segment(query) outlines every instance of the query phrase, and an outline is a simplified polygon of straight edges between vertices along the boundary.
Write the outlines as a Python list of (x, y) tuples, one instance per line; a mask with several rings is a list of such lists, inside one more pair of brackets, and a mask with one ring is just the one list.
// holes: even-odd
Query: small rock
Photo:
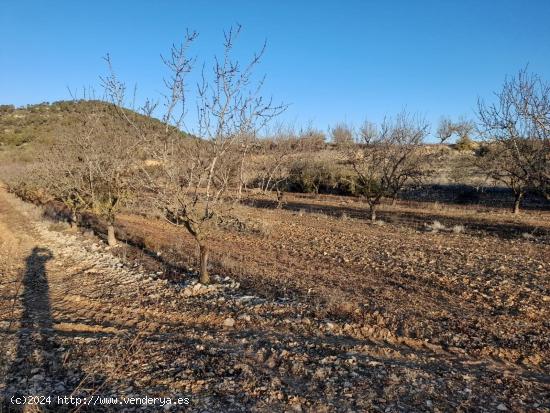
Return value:
[(508, 411), (508, 410), (507, 406), (502, 403), (501, 403), (497, 406), (497, 410), (502, 411)]
[(44, 375), (42, 374), (37, 374), (33, 376), (32, 376), (31, 380), (35, 382), (43, 382), (44, 380)]
[(235, 323), (235, 320), (233, 318), (229, 317), (224, 320), (223, 325), (225, 327), (231, 328), (234, 327)]

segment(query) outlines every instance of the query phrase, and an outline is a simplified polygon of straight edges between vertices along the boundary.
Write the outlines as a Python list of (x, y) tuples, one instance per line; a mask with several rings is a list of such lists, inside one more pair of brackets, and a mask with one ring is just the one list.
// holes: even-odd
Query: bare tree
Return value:
[(454, 122), (448, 118), (441, 118), (436, 134), (442, 145), (444, 143), (454, 135), (456, 135), (459, 140), (467, 140), (471, 139), (471, 134), (475, 128), (475, 126), (473, 122), (464, 118), (460, 118), (458, 121)]
[[(144, 185), (143, 179), (152, 184), (155, 177), (147, 173), (148, 161), (153, 161), (153, 165), (166, 165), (165, 159), (145, 159), (157, 156), (159, 158), (159, 147), (162, 151), (161, 158), (175, 148), (179, 148), (183, 153), (187, 153), (181, 144), (187, 142), (188, 135), (184, 134), (181, 129), (186, 111), (185, 101), (186, 97), (185, 78), (191, 72), (195, 59), (187, 56), (188, 48), (197, 37), (198, 33), (187, 31), (184, 42), (178, 45), (172, 45), (169, 56), (161, 56), (162, 61), (169, 71), (170, 76), (163, 79), (167, 92), (163, 97), (163, 108), (161, 120), (164, 128), (150, 127), (150, 122), (143, 121), (138, 113), (126, 109), (126, 84), (119, 79), (114, 71), (110, 55), (106, 55), (105, 60), (108, 67), (108, 75), (101, 78), (106, 98), (113, 112), (128, 128), (127, 133), (115, 136), (112, 149), (98, 158), (103, 160), (96, 169), (101, 179), (101, 196), (94, 200), (94, 210), (108, 220), (109, 243), (116, 242), (114, 235), (114, 225), (115, 215), (122, 202), (128, 200), (131, 194), (144, 189), (150, 189), (151, 185)], [(146, 99), (140, 110), (148, 121), (159, 107), (158, 101)]]
[(39, 162), (42, 173), (36, 175), (40, 182), (40, 186), (44, 188), (54, 199), (63, 203), (70, 213), (70, 225), (74, 228), (78, 226), (80, 213), (91, 208), (91, 203), (93, 199), (93, 172), (89, 163), (85, 162), (83, 157), (90, 154), (86, 143), (90, 143), (89, 138), (94, 129), (90, 129), (86, 134), (65, 136), (59, 139), (46, 149), (45, 153), (39, 157)]
[(527, 171), (519, 166), (514, 160), (510, 152), (505, 146), (498, 142), (492, 142), (483, 145), (478, 152), (474, 159), (474, 163), (478, 168), (484, 172), (487, 177), (508, 187), (512, 192), (514, 196), (513, 213), (517, 215), (520, 211), (521, 202), (529, 188), (528, 186), (530, 179)]
[(460, 118), (454, 125), (454, 129), (456, 134), (458, 135), (459, 139), (471, 139), (471, 135), (475, 129), (475, 124), (470, 120), (464, 118)]
[(260, 190), (265, 193), (275, 190), (281, 192), (288, 177), (289, 168), (292, 154), (298, 145), (298, 137), (291, 127), (279, 125), (270, 133), (268, 137), (257, 142), (254, 154), (255, 161), (254, 166), (257, 184)]
[(482, 99), (478, 103), (479, 130), (482, 136), (490, 143), (487, 154), (493, 161), (482, 166), (493, 177), (506, 184), (515, 193), (514, 212), (518, 214), (523, 194), (527, 188), (532, 188), (540, 192), (546, 199), (550, 199), (550, 85), (542, 80), (538, 75), (529, 73), (524, 68), (515, 76), (505, 80), (502, 90), (496, 94), (496, 102), (487, 105)]
[(46, 188), (44, 184), (44, 178), (43, 167), (39, 163), (32, 165), (22, 165), (18, 167), (10, 165), (9, 169), (5, 169), (1, 170), (2, 174), (2, 179), (7, 185), (10, 191), (16, 194), (22, 199), (29, 201), (38, 205), (44, 205), (55, 199), (50, 192)]
[[(241, 197), (246, 156), (258, 132), (273, 118), (285, 110), (286, 105), (277, 105), (261, 96), (263, 79), (255, 81), (253, 74), (265, 50), (265, 45), (244, 67), (233, 57), (234, 43), (240, 32), (240, 26), (224, 33), (224, 53), (220, 58), (216, 57), (210, 71), (203, 65), (195, 95), (189, 95), (186, 80), (196, 60), (187, 56), (188, 49), (197, 36), (196, 32), (188, 33), (183, 43), (172, 47), (170, 57), (162, 58), (171, 75), (165, 82), (168, 92), (164, 97), (164, 113), (165, 133), (152, 135), (140, 128), (128, 117), (127, 121), (134, 127), (135, 132), (146, 140), (151, 155), (156, 161), (152, 166), (142, 165), (144, 188), (151, 196), (167, 222), (175, 226), (183, 227), (196, 239), (200, 255), (200, 282), (206, 284), (211, 280), (208, 272), (209, 242), (217, 226), (230, 217), (234, 202)], [(188, 129), (185, 121), (189, 96), (195, 97), (196, 127)], [(109, 88), (116, 97), (120, 88), (117, 82), (113, 82)], [(182, 133), (187, 129), (189, 133)]]
[[(260, 95), (263, 79), (256, 83), (253, 80), (253, 71), (258, 64), (265, 50), (265, 44), (260, 52), (255, 54), (247, 65), (242, 66), (232, 58), (234, 43), (240, 32), (240, 26), (225, 33), (223, 58), (214, 60), (210, 78), (203, 67), (202, 80), (198, 87), (196, 107), (197, 111), (197, 124), (196, 135), (200, 137), (191, 146), (172, 139), (157, 153), (162, 164), (163, 176), (156, 194), (167, 219), (173, 225), (184, 226), (197, 242), (200, 253), (200, 282), (205, 284), (211, 282), (208, 271), (209, 241), (216, 226), (230, 215), (232, 203), (227, 201), (240, 197), (244, 154), (243, 143), (252, 137), (274, 117), (285, 109), (284, 105), (274, 105), (271, 100), (266, 100)], [(185, 90), (177, 79), (171, 83), (171, 89)]]
[(137, 144), (130, 136), (125, 134), (110, 136), (106, 133), (101, 136), (109, 139), (96, 139), (94, 143), (92, 153), (94, 157), (92, 160), (95, 174), (95, 181), (92, 186), (94, 191), (91, 203), (93, 212), (105, 219), (107, 226), (107, 233), (108, 245), (116, 245), (115, 228), (116, 216), (122, 208), (132, 197), (135, 193), (136, 165), (139, 155)]
[(357, 176), (357, 186), (358, 193), (364, 196), (370, 208), (370, 217), (372, 221), (376, 220), (376, 208), (383, 197), (393, 197), (402, 189), (405, 184), (414, 179), (418, 179), (426, 173), (421, 145), (429, 130), (429, 125), (423, 120), (403, 112), (393, 120), (387, 119), (378, 127), (366, 121), (360, 131), (361, 143), (348, 151), (348, 160)]
[(442, 118), (439, 123), (438, 129), (437, 130), (436, 135), (440, 141), (441, 144), (445, 143), (447, 140), (451, 138), (455, 131), (454, 129), (454, 125), (450, 119), (448, 118)]
[(56, 142), (47, 151), (41, 162), (44, 171), (41, 175), (44, 185), (54, 198), (64, 203), (71, 213), (71, 224), (76, 226), (80, 212), (88, 210), (105, 219), (107, 226), (107, 242), (112, 246), (116, 244), (115, 230), (114, 226), (117, 213), (128, 199), (132, 196), (136, 159), (139, 153), (132, 135), (121, 131), (112, 132), (107, 125), (103, 125), (99, 119), (90, 115), (87, 121), (87, 133), (69, 134)]

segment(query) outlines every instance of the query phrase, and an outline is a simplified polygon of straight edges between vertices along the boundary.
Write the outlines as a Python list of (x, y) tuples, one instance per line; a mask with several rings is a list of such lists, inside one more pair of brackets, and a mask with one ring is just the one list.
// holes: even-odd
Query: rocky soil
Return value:
[[(550, 382), (547, 369), (548, 327), (534, 314), (525, 339), (508, 346), (497, 345), (491, 331), (468, 333), (477, 305), (467, 306), (464, 319), (456, 308), (446, 308), (448, 338), (441, 323), (417, 314), (418, 334), (399, 334), (386, 321), (399, 316), (398, 306), (409, 309), (423, 299), (432, 303), (436, 310), (444, 308), (443, 303), (429, 297), (430, 288), (437, 297), (439, 287), (425, 278), (411, 281), (413, 286), (424, 285), (420, 295), (411, 292), (407, 302), (406, 279), (412, 278), (414, 269), (398, 268), (403, 275), (403, 302), (391, 304), (392, 295), (372, 294), (383, 290), (377, 283), (367, 292), (365, 285), (348, 295), (334, 294), (342, 300), (363, 293), (365, 305), (357, 317), (340, 317), (319, 311), (318, 291), (312, 291), (312, 300), (301, 294), (264, 294), (245, 277), (216, 276), (216, 284), (206, 287), (195, 283), (196, 274), (183, 272), (177, 279), (167, 280), (162, 271), (153, 271), (139, 260), (121, 257), (120, 249), (110, 250), (99, 239), (70, 231), (39, 217), (36, 211), (0, 189), (0, 345), (0, 388), (4, 410), (19, 411), (9, 400), (12, 395), (109, 396), (189, 397), (192, 403), (184, 409), (174, 406), (75, 406), (43, 405), (41, 410), (52, 411), (316, 412), (507, 411), (548, 411), (550, 407)], [(458, 272), (446, 288), (451, 291), (464, 284), (474, 284), (465, 294), (482, 294), (483, 280)], [(515, 301), (532, 292), (532, 312), (544, 311), (546, 290), (531, 286), (529, 291), (516, 289)], [(316, 266), (330, 265), (321, 234), (313, 232), (302, 241), (304, 245), (317, 236)], [(336, 275), (351, 265), (366, 265), (357, 258), (348, 259), (343, 245), (339, 256), (342, 270), (333, 266)], [(473, 334), (481, 339), (479, 348), (494, 348), (504, 356), (478, 350), (464, 342)], [(480, 277), (510, 263), (505, 260), (476, 270)], [(424, 256), (414, 258), (420, 267), (434, 258), (427, 249)], [(426, 338), (425, 325), (442, 329), (431, 333), (436, 339)], [(534, 286), (546, 269), (530, 272)], [(391, 255), (392, 249), (379, 249), (382, 258)], [(413, 243), (406, 236), (400, 240), (403, 247)], [(544, 253), (530, 257), (540, 265)], [(459, 324), (465, 323), (464, 336), (457, 334)], [(405, 326), (416, 326), (412, 319), (403, 318)], [(494, 328), (506, 328), (510, 324), (505, 320)], [(325, 294), (328, 287), (319, 284), (319, 289)], [(487, 313), (492, 303), (484, 299)], [(526, 350), (522, 347), (531, 339), (532, 345)], [(518, 361), (517, 354), (525, 356), (525, 362)], [(334, 292), (341, 289), (337, 279)], [(297, 266), (297, 276), (305, 269)], [(506, 285), (505, 276), (497, 284)], [(461, 253), (457, 244), (453, 253)]]

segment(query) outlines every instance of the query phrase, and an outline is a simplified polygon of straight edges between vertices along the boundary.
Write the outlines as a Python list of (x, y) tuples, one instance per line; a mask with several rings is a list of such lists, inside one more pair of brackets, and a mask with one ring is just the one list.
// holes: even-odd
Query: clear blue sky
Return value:
[(267, 74), (265, 93), (291, 105), (283, 119), (303, 126), (309, 122), (322, 129), (341, 120), (359, 124), (366, 116), (375, 121), (406, 108), (436, 123), (441, 115), (472, 116), (478, 96), (487, 97), (500, 86), (505, 75), (515, 72), (528, 63), (531, 70), (550, 80), (550, 0), (487, 1), (480, 0), (430, 1), (197, 1), (46, 1), (2, 0), (0, 4), (0, 103), (23, 104), (68, 99), (67, 85), (73, 89), (98, 84), (98, 76), (106, 72), (101, 56), (109, 52), (121, 77), (130, 84), (138, 83), (140, 96), (156, 96), (161, 89), (163, 70), (158, 54), (168, 52), (171, 43), (179, 41), (186, 28), (196, 29), (200, 35), (193, 51), (201, 58), (210, 59), (220, 48), (223, 29), (237, 22), (244, 26), (238, 49), (245, 57), (268, 41), (267, 53), (258, 71)]

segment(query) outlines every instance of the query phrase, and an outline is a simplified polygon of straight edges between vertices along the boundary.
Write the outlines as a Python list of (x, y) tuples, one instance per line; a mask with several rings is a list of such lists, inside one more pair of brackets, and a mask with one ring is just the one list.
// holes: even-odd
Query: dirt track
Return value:
[[(8, 402), (11, 395), (110, 396), (191, 397), (190, 411), (228, 412), (237, 411), (295, 412), (364, 411), (543, 411), (550, 408), (548, 376), (544, 370), (502, 360), (468, 354), (460, 349), (446, 348), (423, 340), (386, 334), (387, 330), (371, 326), (316, 317), (306, 302), (259, 298), (228, 278), (213, 287), (198, 287), (188, 280), (172, 283), (158, 279), (135, 262), (123, 263), (98, 241), (78, 234), (55, 231), (55, 225), (40, 218), (34, 209), (13, 198), (2, 189), (0, 196), (0, 345), (5, 351), (1, 354), (0, 389), (4, 398), (3, 409), (18, 410)], [(80, 411), (117, 411), (138, 409), (127, 405), (113, 406), (80, 407)], [(51, 411), (75, 410), (76, 406), (49, 405)], [(158, 405), (141, 411), (163, 411)], [(181, 407), (171, 407), (172, 411), (182, 411)]]

